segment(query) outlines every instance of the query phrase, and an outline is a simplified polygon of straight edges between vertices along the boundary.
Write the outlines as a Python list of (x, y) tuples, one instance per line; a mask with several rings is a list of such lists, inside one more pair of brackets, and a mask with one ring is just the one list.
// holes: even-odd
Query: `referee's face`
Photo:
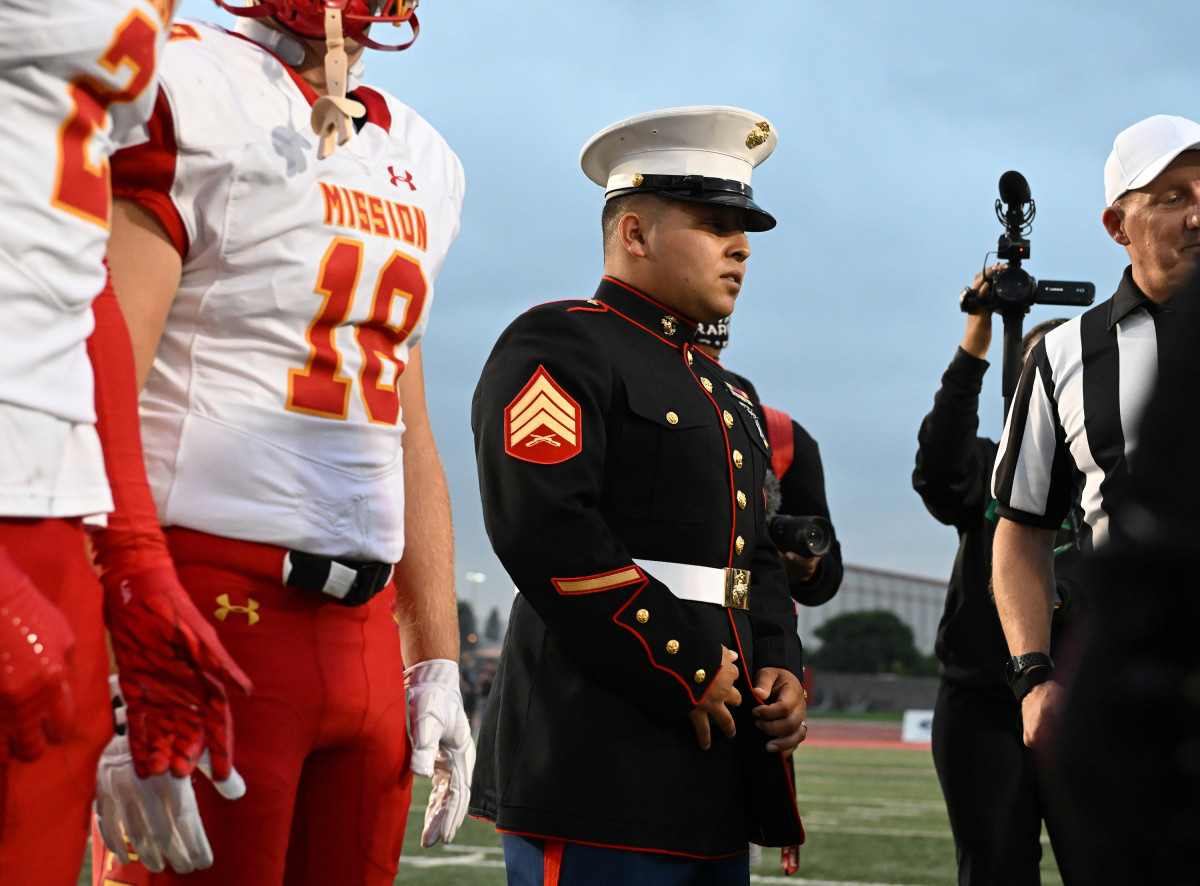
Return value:
[(1106, 228), (1115, 241), (1126, 247), (1132, 263), (1134, 280), (1146, 295), (1155, 302), (1162, 302), (1180, 287), (1196, 267), (1200, 256), (1200, 151), (1190, 150), (1181, 154), (1147, 186), (1129, 192), (1113, 206), (1106, 209), (1103, 218)]

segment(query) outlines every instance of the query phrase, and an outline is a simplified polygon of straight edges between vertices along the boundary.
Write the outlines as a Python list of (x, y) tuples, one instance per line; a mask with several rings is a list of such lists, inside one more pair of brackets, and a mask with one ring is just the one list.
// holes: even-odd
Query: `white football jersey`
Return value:
[(112, 509), (95, 422), (93, 377), (85, 343), (94, 326), (90, 306), (105, 284), (103, 260), (110, 220), (109, 159), (115, 144), (149, 115), (155, 94), (154, 71), (171, 16), (171, 0), (4, 0), (0, 5), (0, 235), (0, 286), (4, 315), (0, 328), (0, 516), (74, 516)]
[(461, 164), (438, 133), (412, 110), (383, 92), (361, 87), (355, 94), (369, 109), (366, 124), (326, 160), (318, 160), (310, 120), (313, 91), (276, 57), (247, 38), (200, 22), (177, 24), (161, 67), (161, 96), (149, 126), (150, 142), (117, 155), (113, 191), (157, 215), (184, 258), (182, 279), (140, 404), (149, 478), (163, 523), (330, 556), (396, 562), (403, 551), (402, 412), (396, 385), (411, 349), (426, 328), (435, 278), (458, 231), (464, 184)]

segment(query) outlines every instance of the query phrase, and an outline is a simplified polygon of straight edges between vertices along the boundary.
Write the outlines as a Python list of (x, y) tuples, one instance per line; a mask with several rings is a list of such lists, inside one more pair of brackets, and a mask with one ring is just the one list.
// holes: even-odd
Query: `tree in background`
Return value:
[(494, 643), (498, 643), (501, 639), (502, 627), (498, 608), (493, 607), (490, 612), (487, 618), (483, 634), (484, 638)]
[(820, 648), (807, 657), (814, 667), (831, 671), (851, 673), (890, 673), (910, 675), (936, 674), (936, 662), (930, 663), (932, 657), (922, 656), (915, 646), (913, 630), (893, 613), (881, 609), (846, 613), (833, 617), (814, 632), (824, 642)]
[(473, 608), (469, 602), (459, 600), (457, 606), (460, 635), (460, 648), (465, 649), (473, 647), (478, 642), (477, 623)]

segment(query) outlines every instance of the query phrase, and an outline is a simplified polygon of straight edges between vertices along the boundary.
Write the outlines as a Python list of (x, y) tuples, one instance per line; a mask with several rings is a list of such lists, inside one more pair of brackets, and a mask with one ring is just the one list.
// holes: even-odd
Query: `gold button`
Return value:
[(738, 450), (733, 450), (733, 461), (735, 465), (739, 469), (743, 467), (744, 460), (742, 453)]
[(694, 681), (697, 683), (702, 683), (706, 678), (706, 673), (704, 669), (698, 669), (694, 675)]
[(668, 423), (673, 425), (678, 423), (678, 417), (675, 412), (671, 411), (666, 414), (666, 419)]
[(666, 645), (666, 651), (670, 654), (674, 655), (678, 652), (680, 644), (675, 640), (669, 640)]
[(724, 422), (727, 427), (732, 428), (734, 421), (732, 414), (727, 410), (723, 412), (723, 418)]
[(708, 379), (703, 377), (702, 376), (701, 381), (702, 386), (710, 393), (712, 392), (713, 388), (712, 382)]
[(669, 336), (674, 335), (676, 331), (676, 326), (675, 319), (669, 315), (661, 318), (661, 326), (665, 334)]
[(745, 546), (745, 542), (744, 537), (738, 536), (735, 542), (735, 550), (737, 554), (741, 554), (743, 551)]
[(639, 609), (636, 614), (636, 618), (639, 623), (644, 623), (648, 622), (649, 618), (648, 610), (644, 609)]
[(692, 365), (693, 361), (693, 355), (689, 349), (686, 355), (686, 360), (688, 365)]
[(744, 492), (738, 490), (736, 498), (737, 502), (739, 508), (744, 509), (747, 504), (747, 498)]

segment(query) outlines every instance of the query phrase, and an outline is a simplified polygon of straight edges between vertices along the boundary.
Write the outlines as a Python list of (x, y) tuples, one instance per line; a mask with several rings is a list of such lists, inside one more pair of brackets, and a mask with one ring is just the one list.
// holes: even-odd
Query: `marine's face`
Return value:
[(1195, 269), (1200, 258), (1200, 151), (1190, 150), (1181, 154), (1148, 185), (1130, 192), (1115, 205), (1105, 211), (1105, 223), (1114, 240), (1126, 246), (1133, 268), (1134, 279), (1146, 295), (1155, 301), (1161, 302), (1178, 289)]
[(743, 282), (746, 261), (751, 252), (744, 228), (744, 210), (732, 207), (664, 199), (649, 225), (646, 235), (646, 253), (652, 278), (646, 285), (647, 293), (682, 315), (697, 322), (714, 323), (730, 315)]

